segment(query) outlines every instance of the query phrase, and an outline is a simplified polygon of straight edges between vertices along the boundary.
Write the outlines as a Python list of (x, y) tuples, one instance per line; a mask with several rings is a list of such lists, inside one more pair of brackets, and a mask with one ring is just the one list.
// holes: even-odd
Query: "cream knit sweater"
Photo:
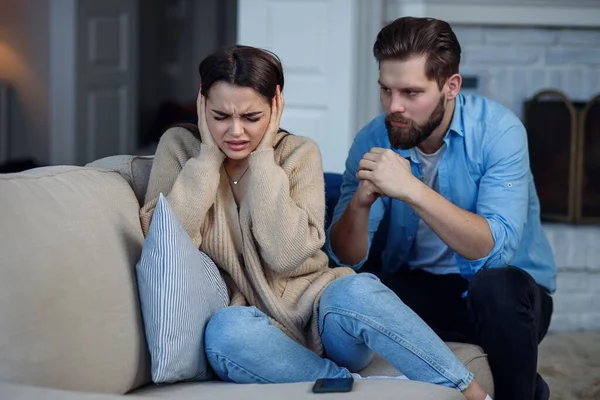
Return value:
[[(337, 277), (353, 273), (349, 268), (328, 268), (328, 257), (320, 250), (325, 240), (324, 223), (325, 207), (323, 174), (320, 150), (311, 139), (284, 133), (277, 134), (273, 149), (255, 151), (249, 157), (247, 191), (238, 211), (223, 165), (225, 155), (215, 146), (201, 145), (199, 138), (184, 128), (172, 128), (163, 135), (157, 149), (150, 177), (144, 205), (140, 211), (143, 233), (147, 234), (154, 208), (162, 191), (195, 244), (211, 258), (221, 270), (232, 295), (230, 305), (250, 305), (256, 307), (271, 317), (272, 322), (291, 338), (321, 355), (323, 350), (318, 330), (318, 301), (325, 287)], [(242, 248), (236, 248), (236, 235), (241, 235)]]

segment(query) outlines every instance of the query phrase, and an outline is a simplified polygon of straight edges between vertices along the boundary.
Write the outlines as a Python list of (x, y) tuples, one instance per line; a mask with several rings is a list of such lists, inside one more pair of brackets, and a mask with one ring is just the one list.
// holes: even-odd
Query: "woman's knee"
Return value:
[[(260, 328), (261, 322), (264, 325), (268, 324), (268, 319), (265, 314), (253, 307), (235, 306), (231, 306), (219, 310), (209, 321), (206, 327), (205, 334), (205, 348), (209, 351), (217, 352), (226, 354), (237, 351), (241, 347), (245, 347)], [(263, 320), (267, 320), (266, 324)]]
[(368, 273), (362, 273), (358, 274), (352, 274), (341, 277), (335, 280), (328, 285), (323, 294), (321, 301), (325, 303), (335, 303), (335, 300), (341, 300), (346, 302), (348, 298), (358, 299), (368, 297), (375, 291), (380, 290), (383, 285), (375, 275)]
[(320, 322), (322, 327), (324, 317), (330, 312), (344, 310), (345, 313), (352, 313), (365, 315), (378, 314), (376, 315), (396, 314), (406, 307), (397, 295), (381, 282), (375, 275), (368, 273), (357, 274), (349, 275), (339, 278), (328, 285), (321, 298), (319, 306)]

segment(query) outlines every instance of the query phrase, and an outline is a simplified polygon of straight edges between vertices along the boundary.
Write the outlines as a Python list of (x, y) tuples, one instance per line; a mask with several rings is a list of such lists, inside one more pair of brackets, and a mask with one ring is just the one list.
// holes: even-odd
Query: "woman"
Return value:
[(290, 134), (278, 128), (284, 104), (281, 92), (284, 82), (282, 66), (274, 54), (253, 47), (235, 46), (208, 56), (199, 66), (202, 83), (197, 103), (199, 120), (197, 133), (181, 128), (170, 129), (162, 137), (158, 147), (141, 216), (144, 233), (148, 230), (154, 208), (160, 193), (167, 194), (168, 201), (196, 245), (213, 259), (222, 272), (231, 295), (231, 304), (213, 317), (206, 328), (205, 345), (208, 360), (220, 379), (241, 383), (314, 381), (319, 378), (349, 377), (369, 364), (376, 351), (409, 378), (458, 388), (470, 399), (485, 399), (485, 394), (470, 373), (437, 336), (394, 294), (371, 274), (356, 274), (349, 268), (329, 269), (327, 256), (323, 253), (325, 208), (323, 175), (320, 150), (311, 139)]

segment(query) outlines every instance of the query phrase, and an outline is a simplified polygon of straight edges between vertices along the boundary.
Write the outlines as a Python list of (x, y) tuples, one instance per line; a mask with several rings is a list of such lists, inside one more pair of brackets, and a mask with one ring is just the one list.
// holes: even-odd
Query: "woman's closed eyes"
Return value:
[[(262, 111), (259, 111), (255, 112), (251, 112), (242, 114), (241, 117), (245, 119), (250, 122), (258, 122), (262, 117), (263, 112)], [(215, 115), (213, 115), (213, 118), (218, 121), (223, 121), (231, 117), (231, 114), (216, 110), (212, 110)]]

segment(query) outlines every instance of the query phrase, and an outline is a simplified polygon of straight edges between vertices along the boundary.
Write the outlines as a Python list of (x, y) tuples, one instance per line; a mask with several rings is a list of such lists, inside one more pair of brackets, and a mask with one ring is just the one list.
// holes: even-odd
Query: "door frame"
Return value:
[(355, 108), (354, 111), (355, 118), (354, 125), (356, 134), (360, 129), (374, 118), (383, 112), (380, 101), (379, 86), (377, 82), (379, 74), (379, 66), (373, 55), (373, 46), (377, 35), (386, 22), (387, 0), (358, 0), (358, 19), (356, 23), (357, 28), (356, 33), (355, 42), (357, 46), (356, 51), (356, 66), (355, 71), (356, 93), (354, 101)]
[(50, 150), (49, 159), (51, 165), (76, 164), (76, 122), (77, 118), (76, 95), (76, 0), (50, 0), (49, 5), (50, 20), (49, 25), (49, 46), (50, 50), (49, 93), (50, 114), (49, 118)]

